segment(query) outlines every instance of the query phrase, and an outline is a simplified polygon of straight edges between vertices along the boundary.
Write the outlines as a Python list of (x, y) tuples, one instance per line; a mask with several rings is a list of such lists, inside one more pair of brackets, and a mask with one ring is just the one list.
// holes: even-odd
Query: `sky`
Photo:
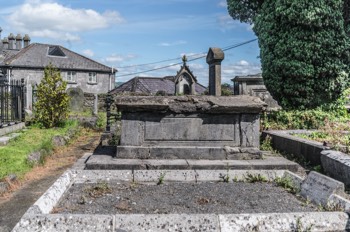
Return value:
[[(205, 59), (206, 54), (210, 47), (226, 48), (256, 39), (251, 26), (232, 19), (228, 14), (226, 0), (13, 0), (9, 1), (2, 1), (0, 11), (0, 26), (3, 30), (1, 34), (1, 38), (7, 37), (10, 33), (23, 35), (28, 34), (31, 39), (31, 43), (40, 43), (60, 45), (118, 70), (116, 77), (116, 82), (124, 82), (136, 76), (146, 76), (153, 77), (174, 76), (180, 70), (181, 56), (186, 55), (189, 60), (187, 64), (197, 78), (198, 82), (206, 86), (208, 85), (208, 66)], [(256, 74), (261, 72), (258, 42), (253, 42), (225, 51), (225, 58), (222, 63), (222, 83), (228, 83), (232, 84), (231, 79), (238, 75)], [(190, 60), (201, 56), (205, 57), (192, 61)], [(150, 72), (143, 71), (158, 69)]]

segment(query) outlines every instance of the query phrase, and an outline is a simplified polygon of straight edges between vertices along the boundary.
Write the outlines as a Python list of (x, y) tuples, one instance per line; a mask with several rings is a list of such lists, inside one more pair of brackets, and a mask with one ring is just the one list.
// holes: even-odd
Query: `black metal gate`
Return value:
[(25, 121), (25, 90), (24, 79), (19, 80), (13, 80), (9, 83), (0, 84), (0, 127), (8, 126), (17, 123)]

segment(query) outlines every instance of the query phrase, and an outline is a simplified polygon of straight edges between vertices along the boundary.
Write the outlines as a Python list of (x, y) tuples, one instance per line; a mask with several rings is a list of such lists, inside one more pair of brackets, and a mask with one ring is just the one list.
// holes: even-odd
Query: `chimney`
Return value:
[(18, 50), (22, 49), (22, 43), (23, 39), (21, 35), (19, 33), (16, 37), (16, 49), (18, 49)]
[(30, 40), (31, 40), (28, 34), (25, 34), (24, 38), (23, 36), (24, 43), (24, 47), (26, 47), (30, 45)]
[(9, 47), (7, 48), (11, 50), (15, 49), (15, 38), (13, 34), (11, 32), (10, 35), (8, 37), (9, 43)]
[(9, 42), (7, 37), (4, 37), (3, 42), (3, 46), (5, 47), (2, 47), (6, 50), (9, 49)]

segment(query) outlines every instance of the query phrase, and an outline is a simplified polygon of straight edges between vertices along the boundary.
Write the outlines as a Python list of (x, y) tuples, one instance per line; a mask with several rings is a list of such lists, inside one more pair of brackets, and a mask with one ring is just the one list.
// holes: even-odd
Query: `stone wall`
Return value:
[[(94, 109), (95, 94), (88, 93), (84, 93), (84, 103), (83, 105), (84, 109), (88, 110), (89, 109)], [(101, 111), (106, 111), (105, 105), (105, 101), (107, 94), (98, 94), (98, 110)]]

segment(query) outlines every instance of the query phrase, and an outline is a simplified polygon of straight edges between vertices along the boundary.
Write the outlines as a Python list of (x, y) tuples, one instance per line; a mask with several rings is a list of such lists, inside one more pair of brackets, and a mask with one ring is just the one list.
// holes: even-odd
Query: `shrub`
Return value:
[(60, 71), (54, 67), (51, 64), (45, 68), (44, 72), (44, 76), (41, 82), (38, 86), (37, 93), (37, 101), (34, 106), (35, 112), (35, 120), (46, 128), (50, 128), (58, 126), (68, 117), (69, 95), (65, 92), (67, 83), (61, 78)]

